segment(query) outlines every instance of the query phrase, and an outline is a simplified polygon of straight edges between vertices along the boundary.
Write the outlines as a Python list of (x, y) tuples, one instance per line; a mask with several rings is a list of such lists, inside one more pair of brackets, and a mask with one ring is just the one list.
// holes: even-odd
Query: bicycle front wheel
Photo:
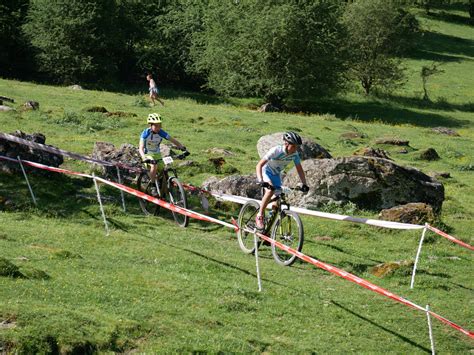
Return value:
[[(175, 177), (171, 177), (168, 181), (168, 186), (170, 201), (173, 205), (183, 208), (187, 209), (187, 200), (186, 196), (185, 191), (180, 181)], [(181, 227), (187, 227), (189, 222), (189, 217), (185, 215), (181, 214), (177, 212), (172, 212), (175, 220), (177, 224)]]
[[(271, 234), (272, 239), (286, 246), (298, 251), (301, 251), (304, 239), (304, 234), (302, 222), (297, 213), (288, 210), (284, 210), (274, 223)], [(282, 266), (290, 266), (296, 260), (296, 256), (289, 253), (279, 248), (274, 244), (272, 244), (272, 253), (275, 261)]]
[[(243, 229), (248, 229), (253, 231), (256, 227), (255, 219), (260, 207), (256, 201), (249, 201), (241, 208), (238, 219), (238, 223), (239, 229), (237, 234), (239, 245), (241, 249), (244, 253), (249, 254), (253, 253), (255, 250), (254, 236), (253, 233), (248, 232)], [(258, 248), (260, 245), (261, 241), (262, 240), (258, 239)]]
[[(147, 172), (142, 172), (139, 177), (137, 181), (138, 190), (148, 195), (152, 196), (151, 188), (155, 186), (151, 181), (149, 176)], [(145, 215), (154, 215), (158, 214), (159, 206), (142, 198), (139, 198), (140, 207)]]

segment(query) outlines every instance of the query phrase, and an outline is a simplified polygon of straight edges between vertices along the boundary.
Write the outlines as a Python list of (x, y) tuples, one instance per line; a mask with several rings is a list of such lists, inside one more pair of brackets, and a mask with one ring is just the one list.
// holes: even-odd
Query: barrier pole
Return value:
[(101, 212), (104, 222), (106, 232), (106, 236), (109, 236), (109, 229), (102, 203), (101, 199), (98, 185), (94, 174), (92, 174), (97, 195), (97, 197), (100, 207)]
[(17, 156), (17, 158), (18, 160), (22, 171), (25, 179), (27, 183), (32, 199), (35, 206), (37, 206), (37, 202), (31, 186), (28, 179), (27, 175), (22, 163), (20, 156)]
[[(126, 208), (125, 203), (124, 194), (123, 190), (120, 189), (121, 196), (122, 202), (123, 211), (126, 212)], [(123, 185), (122, 184), (120, 171), (118, 166), (116, 166), (117, 173), (118, 179), (119, 184)]]
[(262, 290), (261, 279), (259, 266), (258, 251), (258, 244), (257, 240), (258, 238), (256, 233), (256, 229), (254, 229), (254, 234), (253, 232), (254, 238), (254, 243), (256, 264), (257, 275), (258, 283), (258, 291), (261, 292)]
[(426, 313), (428, 322), (429, 334), (431, 347), (432, 355), (435, 355), (435, 346), (434, 339), (432, 331), (432, 327), (430, 315), (429, 305), (426, 305)]
[(419, 245), (415, 259), (415, 260), (412, 273), (411, 281), (410, 285), (410, 289), (413, 289), (414, 285), (414, 281), (417, 267), (418, 262), (420, 254), (421, 254), (421, 250), (424, 239), (427, 229), (427, 225), (426, 223), (424, 229), (423, 227), (422, 235), (420, 239)]

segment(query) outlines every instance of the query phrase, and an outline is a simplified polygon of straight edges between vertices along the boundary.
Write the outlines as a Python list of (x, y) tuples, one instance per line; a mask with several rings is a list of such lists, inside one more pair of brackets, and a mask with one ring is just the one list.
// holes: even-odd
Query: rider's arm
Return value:
[(139, 153), (143, 161), (145, 158), (145, 150), (144, 152), (145, 147), (144, 140), (142, 139), (140, 139), (139, 144)]
[(175, 138), (169, 137), (169, 140), (180, 149), (184, 147), (184, 145), (183, 145), (177, 140)]
[(262, 173), (263, 167), (267, 162), (269, 160), (263, 159), (261, 159), (256, 166), (256, 169), (257, 181), (263, 181), (263, 177)]
[(296, 166), (295, 167), (302, 183), (303, 185), (307, 185), (306, 180), (305, 174), (301, 164), (299, 163), (294, 165)]

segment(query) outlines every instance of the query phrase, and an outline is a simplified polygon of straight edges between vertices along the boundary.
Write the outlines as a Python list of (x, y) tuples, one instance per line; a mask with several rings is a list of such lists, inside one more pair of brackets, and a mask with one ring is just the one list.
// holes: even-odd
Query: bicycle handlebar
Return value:
[[(284, 193), (284, 190), (301, 191), (303, 191), (303, 189), (301, 186), (291, 187), (286, 186), (282, 186), (281, 188), (283, 191)], [(267, 188), (273, 191), (277, 189), (272, 185), (267, 182), (261, 182), (263, 183), (258, 183), (259, 186), (263, 188)]]
[[(175, 159), (182, 160), (184, 159), (191, 154), (190, 152), (186, 150), (182, 153), (174, 157)], [(143, 163), (148, 164), (157, 164), (158, 162), (157, 160), (151, 159), (147, 159), (143, 161)]]

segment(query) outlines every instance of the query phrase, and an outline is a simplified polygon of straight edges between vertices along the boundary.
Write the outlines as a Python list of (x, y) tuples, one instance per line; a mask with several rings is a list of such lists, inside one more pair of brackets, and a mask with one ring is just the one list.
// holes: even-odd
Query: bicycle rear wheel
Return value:
[[(301, 220), (297, 213), (288, 210), (284, 210), (274, 223), (271, 234), (272, 239), (279, 242), (284, 245), (301, 252), (304, 240), (304, 232)], [(277, 263), (283, 266), (290, 266), (296, 260), (296, 256), (289, 253), (279, 248), (274, 244), (272, 244), (272, 255)]]
[[(239, 245), (241, 249), (244, 253), (249, 254), (254, 253), (255, 249), (254, 238), (254, 234), (243, 230), (245, 229), (254, 230), (256, 227), (255, 219), (260, 207), (256, 201), (249, 201), (241, 208), (238, 219), (238, 223), (239, 229), (237, 234)], [(258, 239), (258, 248), (261, 243), (261, 239)]]
[[(151, 188), (155, 186), (151, 181), (149, 176), (147, 172), (142, 172), (139, 176), (137, 182), (138, 190), (148, 195), (152, 196)], [(145, 215), (157, 215), (159, 210), (159, 206), (149, 201), (139, 197), (139, 203), (142, 210)], [(154, 196), (159, 197), (160, 196)]]
[[(186, 196), (185, 191), (180, 181), (175, 177), (171, 177), (168, 181), (168, 186), (170, 201), (173, 205), (183, 208), (187, 209), (187, 200)], [(181, 227), (187, 227), (189, 222), (189, 217), (185, 215), (181, 214), (177, 212), (172, 212), (175, 220), (177, 224)]]

